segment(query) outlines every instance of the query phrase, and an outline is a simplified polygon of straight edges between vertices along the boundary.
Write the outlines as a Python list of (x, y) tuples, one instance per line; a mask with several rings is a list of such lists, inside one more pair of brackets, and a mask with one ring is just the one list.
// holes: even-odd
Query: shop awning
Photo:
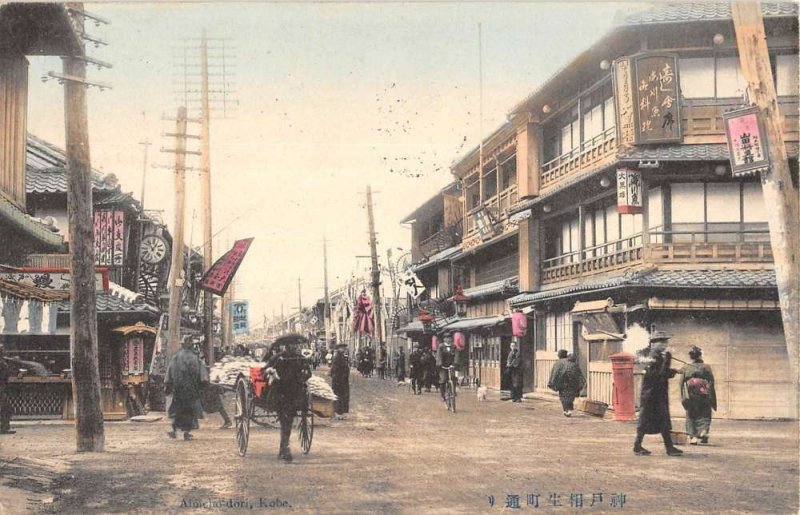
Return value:
[(519, 287), (519, 280), (517, 276), (466, 289), (462, 292), (471, 299), (475, 299), (492, 295), (503, 294), (514, 294), (518, 293)]
[(429, 257), (427, 261), (412, 265), (412, 271), (418, 271), (442, 262), (453, 259), (461, 254), (461, 249), (460, 245), (457, 245), (438, 252)]
[(458, 319), (446, 326), (446, 331), (450, 332), (461, 331), (466, 332), (495, 327), (508, 321), (511, 319), (501, 316), (478, 317)]
[(574, 320), (582, 323), (582, 335), (585, 340), (590, 341), (619, 340), (624, 339), (624, 332), (620, 331), (619, 323), (614, 317), (612, 313), (620, 313), (624, 312), (624, 306), (615, 306), (613, 299), (609, 298), (601, 300), (584, 302), (577, 302), (571, 312)]
[(675, 310), (737, 311), (752, 311), (775, 310), (780, 309), (779, 302), (775, 300), (745, 299), (664, 299), (653, 297), (648, 300), (647, 305), (648, 309)]

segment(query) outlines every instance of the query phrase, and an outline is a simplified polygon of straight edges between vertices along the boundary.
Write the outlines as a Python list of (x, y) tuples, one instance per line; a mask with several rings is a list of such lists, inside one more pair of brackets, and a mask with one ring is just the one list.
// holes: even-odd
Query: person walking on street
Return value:
[(574, 399), (578, 396), (585, 385), (585, 379), (577, 363), (576, 355), (567, 356), (567, 350), (561, 349), (558, 354), (560, 360), (552, 369), (548, 384), (549, 388), (559, 393), (559, 398), (561, 402), (564, 415), (567, 417), (571, 417), (574, 410)]
[(648, 455), (652, 453), (641, 446), (645, 434), (661, 434), (666, 449), (666, 453), (670, 456), (679, 456), (684, 453), (675, 447), (670, 436), (671, 426), (668, 393), (668, 380), (676, 375), (677, 371), (671, 367), (671, 353), (667, 351), (669, 336), (661, 331), (655, 331), (650, 338), (650, 347), (648, 363), (641, 387), (640, 410), (636, 439), (633, 450), (636, 455)]
[(343, 418), (349, 411), (349, 399), (350, 395), (349, 376), (350, 368), (345, 352), (347, 345), (344, 343), (337, 344), (333, 355), (331, 359), (330, 374), (332, 388), (338, 399), (335, 403), (334, 407), (335, 414), (337, 418)]
[(167, 413), (172, 420), (172, 431), (167, 433), (170, 438), (176, 438), (177, 429), (183, 430), (183, 440), (191, 440), (193, 436), (190, 431), (199, 428), (199, 419), (203, 418), (202, 395), (202, 390), (208, 383), (208, 374), (207, 369), (198, 355), (193, 349), (193, 343), (188, 336), (182, 342), (182, 347), (171, 360), (168, 367), (165, 380), (166, 394), (173, 396)]
[(273, 369), (277, 377), (270, 385), (272, 392), (275, 407), (280, 423), (280, 444), (278, 458), (287, 464), (293, 460), (289, 444), (293, 422), (298, 410), (306, 408), (305, 403), (307, 403), (306, 382), (312, 375), (310, 361), (301, 355), (299, 346), (308, 342), (306, 338), (297, 334), (289, 334), (278, 338), (276, 342), (280, 341), (285, 345), (285, 349), (271, 357), (267, 364), (267, 369)]
[(698, 347), (693, 345), (689, 351), (689, 357), (693, 361), (682, 368), (681, 392), (682, 404), (686, 412), (686, 431), (690, 438), (690, 445), (708, 444), (709, 432), (712, 416), (712, 409), (716, 412), (717, 404), (713, 373), (710, 366), (704, 363), (702, 356), (702, 350)]
[(381, 343), (378, 352), (378, 358), (377, 365), (378, 377), (381, 379), (386, 379), (387, 353), (385, 343)]
[(17, 432), (12, 430), (10, 424), (12, 416), (12, 411), (9, 400), (8, 387), (8, 381), (11, 374), (9, 365), (4, 356), (4, 347), (0, 343), (0, 434), (13, 434)]
[(517, 347), (517, 342), (512, 340), (510, 344), (510, 351), (507, 358), (506, 368), (511, 384), (511, 398), (512, 402), (522, 402), (522, 372), (520, 352)]
[(426, 347), (423, 351), (421, 361), (422, 365), (423, 383), (426, 392), (430, 392), (432, 384), (434, 383), (436, 375), (436, 361), (429, 347)]
[(422, 395), (422, 384), (424, 371), (422, 363), (422, 352), (420, 351), (418, 342), (413, 344), (413, 349), (409, 356), (409, 373), (411, 380), (413, 394)]
[(398, 347), (398, 352), (395, 358), (395, 376), (398, 383), (401, 383), (405, 381), (406, 369), (406, 360), (403, 346)]

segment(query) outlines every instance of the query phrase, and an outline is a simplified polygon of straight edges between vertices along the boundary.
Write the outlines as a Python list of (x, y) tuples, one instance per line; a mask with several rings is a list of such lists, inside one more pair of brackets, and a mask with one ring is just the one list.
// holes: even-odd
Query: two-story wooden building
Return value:
[[(545, 391), (549, 372), (560, 348), (576, 353), (588, 380), (588, 397), (611, 403), (610, 355), (621, 350), (636, 352), (647, 340), (633, 337), (657, 328), (672, 334), (676, 357), (686, 359), (689, 346), (700, 346), (717, 379), (718, 416), (736, 418), (797, 416), (789, 401), (790, 378), (775, 281), (765, 207), (758, 176), (732, 177), (722, 113), (747, 105), (729, 4), (662, 5), (630, 17), (513, 108), (509, 116), (516, 142), (519, 200), (507, 211), (525, 219), (519, 222), (519, 271), (522, 293), (510, 300), (511, 307), (533, 309), (535, 322), (529, 338), (534, 348), (532, 378), (536, 391)], [(796, 4), (763, 4), (765, 26), (791, 168), (797, 189), (798, 123), (798, 13)], [(675, 413), (681, 413), (677, 391), (672, 396)]]

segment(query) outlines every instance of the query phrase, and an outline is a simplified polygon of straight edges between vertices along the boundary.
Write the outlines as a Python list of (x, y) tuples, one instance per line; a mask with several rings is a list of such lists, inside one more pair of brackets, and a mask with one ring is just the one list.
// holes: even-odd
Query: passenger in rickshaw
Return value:
[(267, 362), (267, 371), (274, 370), (277, 376), (270, 386), (270, 395), (272, 407), (278, 415), (281, 429), (280, 447), (278, 457), (281, 460), (288, 463), (292, 461), (292, 456), (289, 445), (293, 421), (298, 409), (305, 409), (307, 400), (306, 381), (312, 376), (310, 361), (301, 354), (301, 346), (307, 342), (306, 338), (296, 333), (279, 337), (272, 345), (271, 350), (272, 355)]

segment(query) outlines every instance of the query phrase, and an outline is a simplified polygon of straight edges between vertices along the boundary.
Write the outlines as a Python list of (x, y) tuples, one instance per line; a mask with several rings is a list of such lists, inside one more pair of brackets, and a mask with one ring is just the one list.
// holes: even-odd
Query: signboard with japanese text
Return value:
[[(70, 271), (38, 270), (24, 270), (26, 271), (4, 272), (0, 272), (0, 279), (45, 290), (70, 291)], [(108, 291), (108, 279), (107, 272), (95, 271), (95, 291)]]
[(472, 214), (477, 232), (480, 236), (482, 241), (486, 241), (492, 238), (495, 234), (494, 221), (492, 215), (485, 207), (482, 207)]
[(748, 108), (727, 112), (723, 114), (729, 150), (732, 176), (736, 177), (745, 176), (768, 170), (770, 165), (767, 143), (757, 107), (748, 107)]
[(205, 273), (200, 282), (200, 288), (220, 296), (224, 295), (234, 276), (245, 256), (254, 238), (249, 238), (236, 241), (231, 249), (216, 261)]
[(617, 208), (619, 214), (639, 214), (643, 213), (642, 191), (642, 180), (640, 171), (623, 168), (617, 170)]
[(93, 213), (95, 248), (95, 264), (102, 266), (123, 266), (124, 255), (125, 213), (121, 211), (105, 209), (107, 210), (97, 210)]
[(634, 97), (632, 85), (631, 59), (628, 57), (621, 57), (614, 61), (612, 78), (615, 103), (616, 122), (618, 142), (622, 146), (630, 146), (635, 144), (636, 140), (636, 126), (634, 112)]
[(398, 285), (402, 295), (409, 295), (416, 299), (425, 292), (425, 286), (412, 270), (409, 269), (398, 274)]
[(635, 103), (634, 114), (636, 144), (680, 142), (682, 138), (678, 68), (678, 55), (647, 53), (633, 56), (633, 75), (632, 80)]
[(236, 301), (231, 301), (229, 305), (231, 319), (232, 331), (234, 335), (249, 334), (249, 301), (243, 300), (238, 300)]

